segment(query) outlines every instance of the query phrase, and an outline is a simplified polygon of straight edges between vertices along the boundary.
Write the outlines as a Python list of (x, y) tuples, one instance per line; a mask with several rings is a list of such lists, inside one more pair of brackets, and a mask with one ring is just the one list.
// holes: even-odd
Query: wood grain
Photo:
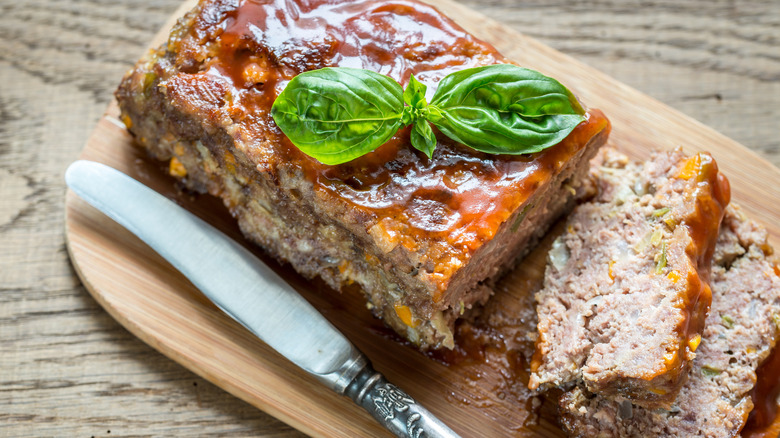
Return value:
[[(168, 356), (235, 395), (313, 436), (384, 436), (383, 430), (347, 399), (332, 394), (234, 324), (206, 301), (177, 273), (127, 233), (71, 195), (66, 205), (66, 226), (70, 255), (89, 291), (123, 326)], [(287, 268), (274, 267), (363, 351), (382, 372), (464, 436), (507, 436), (515, 434), (544, 437), (561, 436), (553, 402), (531, 396), (521, 378), (502, 376), (521, 353), (514, 351), (472, 359), (468, 366), (452, 365), (447, 367), (404, 346), (384, 334), (364, 306), (360, 294), (341, 294), (305, 282)], [(726, 162), (722, 168), (743, 184), (733, 184), (734, 197), (756, 217), (780, 218), (780, 197), (754, 190), (764, 180), (780, 180), (780, 171), (739, 144), (594, 69), (544, 45), (477, 14), (469, 8), (443, 0), (432, 0), (441, 10), (476, 35), (492, 43), (511, 58), (562, 80), (589, 104), (612, 114), (613, 130), (609, 144), (636, 158), (646, 158), (652, 150), (684, 145), (689, 151), (707, 149)], [(119, 121), (117, 107), (111, 104), (80, 157), (102, 162), (127, 173), (171, 197), (206, 220), (241, 238), (227, 212), (209, 197), (190, 198), (174, 190), (175, 185), (159, 166), (144, 159)], [(482, 314), (485, 321), (495, 320), (493, 312), (514, 313), (529, 308), (533, 289), (526, 287), (528, 280), (537, 284), (543, 272), (545, 251), (537, 251), (523, 262), (523, 276), (513, 272), (498, 285), (490, 307)], [(526, 335), (521, 328), (503, 333), (501, 327), (487, 326), (502, 339)], [(535, 400), (543, 403), (539, 417), (527, 407)], [(780, 229), (772, 222), (767, 224), (773, 238), (780, 236)], [(498, 374), (492, 360), (497, 357), (502, 365)]]
[[(63, 235), (63, 169), (78, 155), (109, 100), (122, 73), (139, 57), (154, 33), (179, 5), (179, 1), (137, 0), (131, 2), (28, 0), (24, 2), (0, 1), (0, 187), (0, 436), (300, 436), (297, 432), (181, 368), (125, 331), (85, 293), (68, 262)], [(779, 41), (780, 3), (773, 0), (660, 2), (644, 1), (493, 1), (464, 3), (589, 64), (719, 130), (780, 166), (780, 146), (776, 133), (780, 114)]]

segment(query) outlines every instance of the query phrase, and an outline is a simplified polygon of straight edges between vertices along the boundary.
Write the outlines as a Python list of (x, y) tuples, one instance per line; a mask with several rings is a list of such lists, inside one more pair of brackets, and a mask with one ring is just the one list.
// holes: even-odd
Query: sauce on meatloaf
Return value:
[[(778, 400), (780, 396), (780, 349), (776, 343), (767, 359), (756, 369), (756, 383), (751, 393), (754, 409), (750, 412), (745, 427), (741, 432), (742, 438), (772, 438), (780, 436), (780, 404)], [(780, 278), (780, 265), (775, 264), (774, 269), (776, 275)]]
[[(411, 74), (430, 86), (451, 72), (474, 66), (508, 62), (490, 45), (474, 38), (430, 6), (410, 1), (379, 1), (347, 2), (320, 0), (301, 2), (247, 0), (215, 2), (199, 15), (193, 30), (198, 39), (182, 41), (177, 57), (183, 65), (199, 55), (200, 47), (186, 47), (194, 42), (209, 45), (210, 58), (190, 77), (168, 85), (169, 92), (197, 97), (206, 91), (199, 89), (203, 82), (220, 85), (230, 97), (231, 117), (265, 140), (259, 149), (273, 148), (273, 155), (301, 167), (316, 190), (325, 191), (348, 202), (351, 207), (378, 219), (373, 231), (392, 245), (402, 245), (411, 252), (420, 248), (422, 240), (434, 247), (428, 254), (442, 294), (452, 276), (483, 243), (493, 238), (501, 224), (541, 185), (546, 182), (595, 135), (609, 126), (600, 110), (589, 111), (586, 120), (560, 144), (538, 154), (519, 156), (483, 154), (463, 147), (443, 136), (437, 136), (440, 144), (432, 160), (423, 159), (409, 145), (409, 128), (403, 130), (373, 153), (341, 165), (327, 166), (302, 153), (277, 129), (270, 116), (270, 106), (289, 81), (300, 72), (331, 66), (365, 68), (387, 75), (405, 84)], [(257, 150), (256, 161), (263, 162), (270, 155), (264, 150)], [(428, 87), (429, 98), (436, 87)]]

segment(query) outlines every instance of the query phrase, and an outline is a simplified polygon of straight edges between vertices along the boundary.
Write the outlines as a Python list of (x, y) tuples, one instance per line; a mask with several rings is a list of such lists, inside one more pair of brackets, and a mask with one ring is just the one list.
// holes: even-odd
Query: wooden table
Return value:
[[(122, 75), (140, 54), (148, 41), (180, 3), (176, 0), (99, 1), (0, 0), (0, 261), (0, 436), (300, 436), (299, 432), (231, 396), (174, 363), (132, 336), (107, 315), (83, 289), (68, 260), (63, 236), (64, 170), (77, 156)], [(778, 167), (780, 163), (780, 2), (769, 0), (718, 2), (699, 0), (684, 2), (630, 2), (463, 0), (465, 4), (584, 61), (711, 126), (763, 155)]]

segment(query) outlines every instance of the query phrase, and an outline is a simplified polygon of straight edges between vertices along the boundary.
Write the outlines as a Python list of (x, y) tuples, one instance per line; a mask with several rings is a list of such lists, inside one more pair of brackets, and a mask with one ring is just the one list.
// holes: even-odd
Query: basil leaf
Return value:
[(559, 114), (585, 114), (584, 110), (571, 92), (556, 80), (536, 71), (509, 64), (498, 64), (461, 70), (448, 75), (442, 79), (430, 103), (439, 107), (476, 106), (495, 108), (502, 111), (509, 111), (530, 117)]
[(411, 143), (414, 148), (421, 151), (431, 158), (434, 150), (437, 144), (437, 141), (434, 133), (429, 123), (423, 119), (417, 119), (411, 133)]
[(483, 152), (506, 154), (522, 154), (538, 152), (560, 142), (579, 124), (585, 120), (584, 110), (570, 91), (557, 81), (538, 72), (509, 64), (502, 64), (466, 69), (448, 75), (441, 82), (430, 103), (430, 111), (437, 110), (442, 117), (436, 121), (432, 116), (431, 121), (447, 136), (470, 147)]
[(584, 110), (571, 92), (557, 81), (532, 70), (506, 64), (466, 69), (448, 75), (440, 83), (429, 105), (425, 98), (427, 87), (412, 75), (405, 90), (391, 78), (367, 70), (346, 68), (326, 68), (304, 73), (294, 77), (273, 104), (271, 114), (279, 127), (300, 150), (326, 164), (344, 163), (372, 151), (387, 141), (402, 127), (412, 124), (411, 145), (431, 158), (436, 145), (436, 137), (429, 123), (435, 125), (442, 133), (467, 146), (483, 152), (501, 154), (523, 154), (537, 152), (558, 143), (585, 119)]
[(412, 74), (403, 95), (404, 101), (408, 106), (404, 108), (404, 114), (403, 121), (404, 125), (410, 124), (414, 125), (410, 135), (411, 144), (416, 149), (425, 153), (430, 159), (437, 144), (435, 135), (430, 125), (426, 120), (428, 115), (428, 105), (425, 96), (427, 86), (419, 82), (413, 74)]
[(402, 87), (391, 78), (368, 70), (345, 68), (326, 68), (300, 74), (294, 77), (274, 102), (271, 112), (274, 121), (296, 147), (324, 164), (338, 164), (346, 162), (371, 152), (389, 140), (402, 126), (401, 116), (404, 109)]
[(427, 102), (425, 96), (427, 86), (419, 82), (413, 74), (412, 74), (406, 89), (403, 94), (404, 103), (414, 108), (421, 109), (427, 107)]
[(585, 119), (581, 115), (566, 115), (545, 116), (536, 121), (528, 120), (516, 115), (508, 117), (503, 117), (490, 110), (479, 108), (472, 109), (442, 110), (443, 118), (435, 124), (440, 131), (452, 139), (479, 151), (494, 154), (507, 154), (514, 155), (535, 153), (560, 143), (578, 125)]
[(404, 103), (408, 105), (404, 107), (402, 118), (402, 122), (404, 126), (415, 123), (419, 118), (426, 118), (428, 105), (425, 98), (426, 86), (418, 81), (412, 73), (409, 83), (403, 94)]

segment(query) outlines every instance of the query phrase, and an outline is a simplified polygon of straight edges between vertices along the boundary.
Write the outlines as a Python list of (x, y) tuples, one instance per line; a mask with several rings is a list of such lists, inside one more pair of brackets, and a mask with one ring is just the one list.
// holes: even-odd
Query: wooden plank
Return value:
[[(297, 436), (301, 435), (173, 363), (126, 332), (85, 293), (73, 271), (64, 248), (62, 171), (78, 154), (102, 113), (121, 75), (142, 52), (149, 39), (181, 1), (177, 0), (139, 0), (130, 2), (31, 0), (4, 4), (0, 16), (0, 33), (4, 41), (0, 58), (0, 222), (0, 435), (7, 436)], [(776, 135), (780, 104), (780, 63), (778, 55), (777, 29), (780, 24), (780, 2), (769, 0), (658, 2), (535, 0), (462, 0), (469, 6), (599, 69), (728, 135), (780, 166), (780, 138)]]
[[(67, 203), (68, 247), (83, 281), (94, 297), (126, 328), (157, 349), (220, 387), (313, 436), (375, 435), (384, 433), (368, 416), (346, 399), (333, 395), (215, 310), (180, 276), (142, 244), (74, 196), (69, 196)], [(762, 181), (780, 181), (780, 171), (735, 142), (627, 86), (532, 39), (516, 33), (456, 3), (440, 0), (434, 4), (470, 31), (497, 46), (507, 57), (561, 79), (590, 105), (605, 110), (615, 126), (609, 143), (637, 158), (644, 158), (653, 150), (683, 145), (689, 151), (710, 150), (734, 182), (734, 197), (754, 215), (766, 219), (780, 217), (779, 202), (765, 203), (772, 193), (760, 191)], [(446, 367), (388, 338), (364, 308), (359, 294), (323, 291), (323, 286), (312, 287), (287, 269), (277, 267), (282, 275), (316, 306), (372, 359), (376, 367), (465, 436), (487, 435), (503, 436), (519, 431), (538, 436), (559, 436), (552, 408), (543, 409), (540, 421), (529, 423), (529, 393), (508, 387), (486, 362), (472, 368)], [(117, 108), (112, 104), (87, 145), (81, 157), (103, 162), (126, 172), (173, 198), (209, 221), (240, 238), (227, 213), (211, 199), (189, 199), (176, 193), (169, 178), (159, 171), (159, 166), (142, 158), (132, 146), (131, 138), (117, 121)], [(501, 284), (498, 299), (509, 306), (526, 301), (526, 290), (513, 274)], [(526, 264), (525, 275), (539, 278), (544, 252), (536, 252), (536, 259)], [(777, 223), (767, 222), (774, 239), (780, 234)], [(478, 381), (470, 376), (474, 371), (482, 376)]]

